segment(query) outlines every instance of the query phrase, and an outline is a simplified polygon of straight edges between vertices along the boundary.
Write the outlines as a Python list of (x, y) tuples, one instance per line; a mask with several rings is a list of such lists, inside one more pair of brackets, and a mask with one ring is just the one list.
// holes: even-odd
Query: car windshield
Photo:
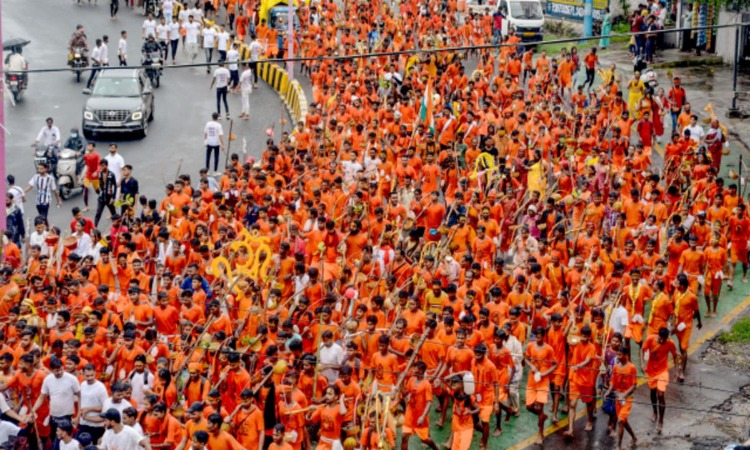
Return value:
[(99, 78), (95, 83), (92, 94), (96, 96), (117, 97), (135, 97), (139, 96), (139, 91), (138, 80), (134, 78)]
[(543, 14), (540, 3), (536, 1), (510, 1), (511, 16), (515, 19), (530, 20), (534, 20), (543, 19)]

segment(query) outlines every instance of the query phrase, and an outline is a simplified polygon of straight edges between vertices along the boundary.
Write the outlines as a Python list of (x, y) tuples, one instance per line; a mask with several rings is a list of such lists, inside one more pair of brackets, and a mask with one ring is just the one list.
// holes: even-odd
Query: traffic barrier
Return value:
[(304, 121), (307, 115), (308, 109), (308, 103), (303, 89), (297, 80), (290, 81), (288, 72), (275, 64), (264, 62), (258, 63), (259, 76), (278, 93), (295, 124), (300, 121)]

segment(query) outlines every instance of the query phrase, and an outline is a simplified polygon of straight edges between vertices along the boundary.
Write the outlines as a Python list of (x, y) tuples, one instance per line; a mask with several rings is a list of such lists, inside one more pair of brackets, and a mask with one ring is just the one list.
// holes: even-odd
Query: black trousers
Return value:
[(95, 216), (95, 226), (98, 226), (100, 220), (105, 207), (109, 210), (110, 214), (112, 215), (116, 214), (116, 209), (113, 202), (103, 196), (99, 196)]
[(47, 219), (50, 206), (49, 204), (37, 204), (36, 207), (39, 216), (42, 216), (45, 220)]
[(115, 18), (119, 10), (119, 0), (110, 0), (110, 11), (111, 17)]
[(221, 103), (223, 100), (224, 107), (227, 115), (228, 113), (229, 115), (227, 97), (228, 87), (216, 88), (216, 96), (217, 112), (220, 116), (221, 112)]
[(80, 425), (76, 434), (76, 439), (78, 439), (82, 434), (86, 433), (90, 435), (92, 439), (92, 442), (97, 443), (101, 438), (106, 431), (105, 427), (95, 427), (87, 425)]
[(214, 156), (214, 173), (219, 169), (219, 154), (220, 150), (218, 145), (206, 145), (206, 169), (211, 170), (211, 152)]
[(250, 61), (249, 66), (252, 71), (254, 79), (254, 84), (258, 84), (258, 62), (251, 62)]
[(94, 79), (99, 69), (96, 68), (100, 67), (100, 65), (94, 64), (92, 65), (92, 69), (90, 72), (90, 76), (86, 86), (91, 89), (92, 82)]

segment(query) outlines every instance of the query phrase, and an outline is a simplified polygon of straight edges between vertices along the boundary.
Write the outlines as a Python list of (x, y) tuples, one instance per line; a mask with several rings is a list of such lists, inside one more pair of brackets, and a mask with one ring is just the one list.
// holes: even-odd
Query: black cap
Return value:
[(188, 412), (190, 413), (194, 413), (201, 412), (205, 409), (203, 403), (196, 401), (189, 407)]

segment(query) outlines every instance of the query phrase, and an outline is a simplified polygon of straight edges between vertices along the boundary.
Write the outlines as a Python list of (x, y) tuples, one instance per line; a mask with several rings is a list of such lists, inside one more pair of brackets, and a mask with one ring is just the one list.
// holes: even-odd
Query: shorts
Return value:
[(468, 450), (471, 446), (474, 431), (473, 427), (466, 430), (453, 431), (453, 440), (451, 450)]
[(624, 404), (619, 401), (620, 400), (615, 400), (616, 410), (616, 414), (618, 421), (623, 422), (627, 420), (631, 412), (633, 403), (633, 398), (627, 398)]
[(526, 405), (531, 406), (535, 403), (545, 404), (548, 402), (549, 386), (549, 380), (547, 377), (543, 378), (539, 383), (534, 382), (532, 375), (527, 383), (526, 396)]
[(648, 378), (648, 384), (650, 389), (656, 389), (661, 392), (666, 392), (667, 387), (669, 383), (669, 373), (667, 369), (665, 371), (655, 376), (651, 376), (647, 374)]
[(408, 426), (405, 423), (402, 427), (402, 435), (410, 435), (415, 434), (423, 441), (429, 439), (429, 422), (426, 420), (423, 427), (417, 427), (419, 428)]
[(568, 371), (565, 370), (558, 372), (557, 371), (551, 375), (550, 382), (559, 388), (560, 388), (564, 385), (567, 373), (567, 372)]
[(84, 178), (83, 182), (83, 186), (86, 188), (93, 187), (94, 191), (99, 191), (99, 180), (97, 179), (92, 179)]
[(484, 423), (488, 423), (493, 413), (494, 409), (493, 405), (479, 405), (479, 415), (480, 421)]
[(583, 403), (591, 403), (594, 399), (594, 386), (589, 386), (574, 382), (570, 382), (569, 387), (569, 401), (576, 401), (580, 399)]
[(689, 345), (692, 332), (692, 326), (686, 323), (687, 327), (682, 331), (675, 331), (675, 334), (678, 340), (679, 347), (683, 352), (688, 350)]
[(732, 242), (732, 247), (730, 250), (731, 263), (735, 264), (740, 261), (743, 264), (748, 264), (748, 247), (745, 242), (738, 245), (736, 242)]

